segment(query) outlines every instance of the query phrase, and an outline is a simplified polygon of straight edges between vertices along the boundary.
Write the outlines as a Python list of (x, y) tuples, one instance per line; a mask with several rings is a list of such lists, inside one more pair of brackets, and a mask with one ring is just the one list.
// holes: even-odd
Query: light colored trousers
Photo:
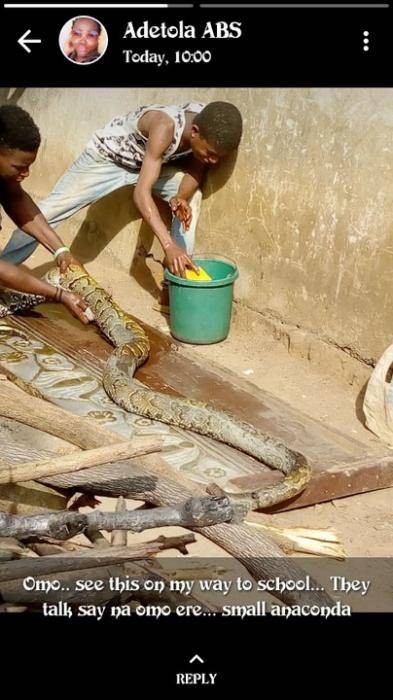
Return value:
[[(106, 195), (126, 185), (136, 185), (140, 172), (132, 172), (102, 158), (95, 151), (86, 149), (58, 181), (49, 196), (37, 204), (48, 222), (53, 228), (86, 206), (100, 199)], [(34, 251), (38, 245), (37, 240), (17, 228), (13, 233), (1, 254), (0, 259), (15, 264), (23, 263)], [(192, 212), (192, 220), (189, 230), (185, 231), (176, 216), (172, 218), (171, 235), (188, 254), (193, 254), (195, 239), (195, 231), (199, 214), (202, 196), (198, 189), (189, 202)], [(166, 201), (177, 194), (184, 173), (171, 166), (164, 166), (161, 171), (161, 176), (154, 185), (153, 192)]]

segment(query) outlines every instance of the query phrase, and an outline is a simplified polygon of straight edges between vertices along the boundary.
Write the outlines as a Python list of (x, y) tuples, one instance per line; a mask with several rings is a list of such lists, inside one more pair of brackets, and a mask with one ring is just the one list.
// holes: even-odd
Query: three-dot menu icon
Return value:
[(365, 30), (367, 31), (363, 31), (363, 50), (366, 52), (368, 52), (370, 47), (369, 48), (370, 37), (369, 39), (370, 34), (369, 31)]

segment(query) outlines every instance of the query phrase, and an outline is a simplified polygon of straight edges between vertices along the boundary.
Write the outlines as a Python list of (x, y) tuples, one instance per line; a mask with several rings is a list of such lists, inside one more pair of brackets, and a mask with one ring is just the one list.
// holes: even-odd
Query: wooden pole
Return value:
[[(111, 546), (127, 546), (127, 529), (122, 529), (113, 529), (111, 536)], [(121, 496), (117, 499), (116, 508), (116, 514), (123, 514), (127, 512), (127, 508), (125, 498)]]
[(62, 439), (85, 450), (126, 441), (126, 439), (100, 426), (92, 419), (78, 416), (43, 399), (30, 395), (26, 402), (26, 393), (0, 374), (0, 415), (17, 421)]
[(90, 467), (132, 458), (152, 452), (157, 452), (162, 449), (163, 443), (162, 439), (156, 437), (152, 438), (147, 436), (136, 436), (132, 441), (93, 449), (56, 457), (50, 459), (16, 464), (10, 462), (7, 467), (0, 468), (0, 484), (23, 482), (33, 479), (38, 479), (54, 475), (73, 472)]
[(126, 531), (141, 532), (147, 529), (167, 526), (196, 527), (204, 527), (221, 522), (229, 522), (233, 516), (233, 512), (229, 499), (225, 498), (214, 498), (205, 496), (201, 498), (191, 498), (184, 502), (171, 506), (160, 507), (147, 510), (134, 510), (114, 513), (97, 510), (87, 513), (68, 511), (63, 511), (59, 513), (50, 513), (34, 516), (18, 516), (0, 513), (0, 537), (15, 537), (19, 539), (49, 537), (61, 540), (69, 539), (88, 529), (111, 531)]
[(152, 541), (138, 544), (128, 547), (114, 547), (91, 549), (87, 553), (78, 551), (65, 554), (52, 555), (35, 558), (28, 563), (24, 560), (9, 562), (0, 565), (0, 582), (15, 580), (31, 576), (37, 577), (59, 572), (97, 567), (115, 564), (122, 562), (148, 558), (164, 550), (178, 548), (183, 554), (187, 546), (195, 541), (195, 537), (192, 533), (180, 536), (167, 538), (161, 537)]

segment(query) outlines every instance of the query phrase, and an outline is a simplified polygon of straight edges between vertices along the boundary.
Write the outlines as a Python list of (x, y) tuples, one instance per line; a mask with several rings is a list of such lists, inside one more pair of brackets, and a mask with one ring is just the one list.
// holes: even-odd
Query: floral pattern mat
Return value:
[(220, 454), (220, 445), (200, 436), (127, 412), (115, 404), (106, 394), (102, 386), (99, 370), (84, 366), (35, 336), (33, 332), (17, 329), (3, 322), (0, 326), (0, 366), (32, 385), (46, 398), (53, 403), (75, 414), (95, 420), (107, 428), (129, 439), (136, 435), (161, 435), (167, 437), (162, 457), (171, 467), (183, 473), (188, 477), (200, 483), (207, 484), (213, 481), (223, 488), (231, 479), (256, 473), (244, 464), (238, 465), (235, 458)]

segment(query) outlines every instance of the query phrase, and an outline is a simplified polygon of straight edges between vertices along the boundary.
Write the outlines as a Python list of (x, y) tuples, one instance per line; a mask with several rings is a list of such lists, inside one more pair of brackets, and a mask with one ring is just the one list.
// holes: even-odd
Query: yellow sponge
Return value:
[(198, 274), (191, 269), (187, 268), (186, 271), (186, 279), (188, 280), (199, 281), (208, 281), (212, 279), (205, 270), (201, 267), (199, 267), (199, 274)]

